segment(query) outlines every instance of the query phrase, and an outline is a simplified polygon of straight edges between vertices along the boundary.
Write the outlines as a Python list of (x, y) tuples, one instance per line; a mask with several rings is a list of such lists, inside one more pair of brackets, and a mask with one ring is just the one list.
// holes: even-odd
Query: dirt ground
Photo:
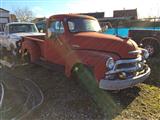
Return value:
[[(132, 88), (127, 89), (116, 92), (106, 91), (105, 90), (106, 94), (110, 95), (113, 101), (117, 104), (121, 106), (121, 110), (118, 113), (114, 114), (110, 117), (107, 116), (101, 108), (99, 108), (88, 92), (77, 84), (76, 82), (68, 79), (64, 74), (59, 71), (53, 70), (48, 69), (38, 65), (32, 64), (24, 65), (20, 65), (16, 67), (10, 68), (0, 65), (0, 81), (7, 82), (9, 85), (9, 80), (11, 88), (15, 85), (14, 89), (18, 90), (11, 93), (13, 94), (7, 94), (10, 96), (20, 96), (16, 97), (15, 101), (9, 101), (11, 107), (14, 103), (18, 106), (23, 104), (23, 99), (25, 97), (23, 93), (19, 94), (19, 91), (23, 88), (19, 87), (16, 89), (17, 83), (13, 81), (18, 81), (20, 82), (25, 80), (29, 80), (34, 82), (39, 88), (43, 94), (43, 100), (41, 104), (40, 98), (42, 100), (38, 91), (35, 92), (36, 97), (30, 97), (32, 98), (27, 105), (27, 109), (23, 110), (21, 114), (18, 114), (21, 109), (18, 112), (17, 107), (13, 107), (17, 112), (12, 111), (8, 113), (12, 115), (5, 114), (0, 108), (0, 120), (3, 120), (11, 118), (15, 118), (19, 115), (21, 119), (26, 120), (105, 120), (112, 119), (119, 120), (126, 119), (153, 120), (159, 120), (160, 118), (160, 75), (158, 74), (160, 70), (160, 65), (156, 65), (160, 62), (160, 60), (155, 59), (150, 61), (150, 65), (152, 66), (152, 73), (150, 78), (144, 83), (138, 85)], [(18, 103), (19, 99), (21, 99), (21, 104)], [(31, 108), (37, 105), (34, 109)], [(36, 104), (36, 102), (40, 103), (40, 104)], [(10, 98), (9, 96), (6, 100)], [(5, 105), (2, 106), (5, 108)], [(31, 94), (33, 96), (35, 95)]]

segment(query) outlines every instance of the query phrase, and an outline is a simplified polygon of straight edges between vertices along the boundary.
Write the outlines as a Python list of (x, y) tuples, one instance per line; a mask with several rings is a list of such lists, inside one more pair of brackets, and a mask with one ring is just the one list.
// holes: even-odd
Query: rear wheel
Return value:
[(22, 59), (23, 63), (31, 63), (31, 56), (29, 52), (27, 51), (26, 50), (22, 56)]

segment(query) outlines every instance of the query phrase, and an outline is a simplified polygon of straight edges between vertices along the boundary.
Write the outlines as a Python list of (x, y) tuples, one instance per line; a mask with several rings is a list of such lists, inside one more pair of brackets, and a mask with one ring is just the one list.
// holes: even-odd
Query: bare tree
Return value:
[(24, 8), (17, 8), (14, 12), (14, 13), (16, 16), (18, 20), (18, 21), (23, 22), (31, 22), (29, 21), (33, 20), (34, 16), (32, 11), (26, 7)]

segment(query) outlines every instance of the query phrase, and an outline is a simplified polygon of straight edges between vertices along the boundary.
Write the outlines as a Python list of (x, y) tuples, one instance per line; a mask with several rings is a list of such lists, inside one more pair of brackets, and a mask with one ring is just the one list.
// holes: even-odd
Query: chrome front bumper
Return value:
[[(141, 58), (136, 58), (138, 59), (125, 60), (121, 60), (117, 61), (117, 62), (113, 70), (106, 72), (106, 74), (105, 78), (100, 80), (99, 84), (99, 88), (106, 90), (118, 90), (123, 89), (134, 86), (135, 85), (142, 82), (149, 77), (150, 73), (151, 73), (151, 69), (146, 65), (145, 64), (144, 60)], [(124, 72), (128, 74), (130, 74), (124, 79), (120, 79), (119, 77), (115, 76), (115, 77), (110, 79), (109, 75), (110, 76), (115, 75), (121, 73), (119, 72)], [(131, 73), (135, 73), (139, 71), (143, 71), (144, 69), (144, 72), (140, 74), (132, 76), (129, 76)], [(121, 66), (126, 68), (119, 68), (118, 65), (123, 65)], [(123, 64), (131, 64), (131, 66), (127, 66)], [(139, 65), (140, 63), (140, 67), (137, 67), (137, 65)]]
[(106, 90), (119, 90), (131, 87), (137, 84), (142, 82), (147, 78), (148, 78), (151, 72), (150, 68), (148, 67), (147, 71), (145, 73), (135, 77), (129, 79), (123, 80), (116, 79), (118, 80), (112, 80), (114, 81), (104, 79), (100, 80), (99, 84), (99, 88)]

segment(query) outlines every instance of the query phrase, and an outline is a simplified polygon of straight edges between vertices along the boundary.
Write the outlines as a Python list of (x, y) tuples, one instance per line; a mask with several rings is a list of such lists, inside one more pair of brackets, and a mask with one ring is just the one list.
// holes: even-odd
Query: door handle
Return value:
[(79, 48), (81, 46), (74, 44), (73, 43), (72, 47)]

